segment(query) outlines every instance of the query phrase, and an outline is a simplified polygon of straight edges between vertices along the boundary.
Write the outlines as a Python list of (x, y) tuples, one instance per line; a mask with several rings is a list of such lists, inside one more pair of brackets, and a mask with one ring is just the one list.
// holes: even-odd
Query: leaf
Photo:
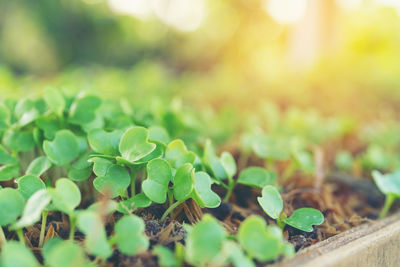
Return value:
[(203, 157), (203, 162), (208, 171), (212, 174), (212, 176), (218, 180), (222, 180), (227, 178), (227, 174), (223, 165), (220, 160), (216, 155), (214, 148), (210, 140), (207, 140), (206, 144), (205, 145)]
[(277, 160), (284, 160), (288, 159), (290, 155), (288, 146), (285, 141), (280, 139), (269, 136), (262, 135), (260, 136), (256, 136), (253, 138), (252, 147), (255, 154), (261, 158)]
[(6, 147), (13, 151), (19, 152), (32, 150), (33, 149), (35, 144), (34, 141), (32, 132), (28, 131), (24, 131), (13, 129), (9, 129), (11, 130), (6, 131), (3, 137), (3, 142)]
[(49, 159), (45, 156), (40, 156), (32, 161), (29, 165), (26, 171), (26, 174), (34, 175), (36, 176), (40, 176), (49, 169), (50, 169), (52, 165)]
[(166, 145), (169, 143), (170, 139), (168, 132), (162, 127), (158, 126), (152, 126), (148, 128), (149, 138), (149, 140), (154, 141), (156, 141), (165, 145)]
[(78, 213), (77, 225), (81, 232), (85, 233), (85, 247), (89, 254), (97, 256), (103, 259), (106, 259), (112, 255), (112, 249), (107, 240), (107, 238), (103, 223), (101, 217), (95, 212), (89, 210), (85, 210)]
[(80, 204), (81, 200), (81, 193), (78, 187), (75, 183), (70, 180), (66, 178), (61, 178), (56, 181), (56, 185), (54, 189), (48, 189), (48, 190), (53, 202), (53, 205), (59, 210), (69, 215), (71, 215), (76, 207)]
[(76, 137), (71, 131), (67, 130), (61, 130), (56, 133), (56, 138), (52, 141), (47, 141), (49, 140), (44, 141), (43, 146), (44, 151), (47, 156), (52, 163), (58, 166), (62, 166), (66, 165), (70, 163), (78, 156), (79, 152), (79, 147), (78, 141)]
[(147, 178), (142, 184), (142, 189), (144, 193), (148, 198), (157, 203), (161, 204), (166, 201), (166, 197), (168, 190), (168, 186), (172, 179), (172, 172), (171, 167), (167, 161), (163, 159), (152, 159), (147, 165)]
[[(84, 251), (81, 246), (73, 242), (68, 240), (66, 241), (58, 239), (52, 239), (46, 243), (43, 249), (43, 252), (45, 260), (46, 266), (51, 267), (88, 267), (88, 261), (85, 255)], [(55, 244), (49, 243), (54, 240), (58, 240), (52, 243)]]
[(142, 127), (134, 126), (125, 131), (121, 138), (119, 146), (119, 150), (122, 156), (122, 158), (131, 163), (141, 159), (152, 152), (156, 148), (155, 144), (148, 142), (148, 130)]
[(40, 219), (42, 211), (43, 211), (50, 202), (51, 199), (49, 195), (46, 190), (47, 189), (40, 189), (40, 190), (34, 193), (28, 200), (26, 204), (21, 218), (13, 225), (12, 225), (11, 229), (19, 229), (32, 225)]
[(71, 106), (69, 112), (69, 122), (74, 124), (83, 125), (90, 123), (96, 119), (96, 110), (100, 107), (101, 103), (101, 99), (95, 96), (85, 96), (75, 100)]
[(139, 193), (130, 198), (130, 199), (122, 201), (119, 202), (117, 208), (118, 211), (124, 214), (129, 214), (129, 213), (134, 211), (139, 208), (145, 208), (150, 206), (152, 202), (144, 193)]
[(122, 195), (124, 195), (125, 190), (127, 189), (130, 184), (131, 180), (130, 176), (128, 172), (125, 168), (118, 165), (112, 165), (107, 171), (106, 175), (97, 177), (93, 182), (94, 187), (103, 194), (108, 195), (112, 198)]
[(177, 139), (168, 144), (165, 154), (165, 159), (170, 163), (173, 168), (178, 169), (182, 166), (187, 163), (193, 164), (195, 160), (195, 154), (192, 152), (188, 151), (183, 141), (179, 139)]
[(178, 262), (176, 258), (174, 253), (169, 249), (166, 247), (160, 245), (156, 245), (153, 249), (153, 253), (157, 256), (159, 264), (163, 267), (174, 267), (178, 266)]
[(383, 175), (378, 170), (377, 172), (376, 170), (372, 172), (372, 176), (375, 183), (381, 192), (386, 195), (392, 194), (397, 197), (400, 197), (400, 170), (399, 170), (395, 172)]
[(116, 244), (118, 248), (122, 253), (133, 256), (141, 253), (147, 250), (149, 246), (149, 241), (147, 237), (144, 232), (145, 228), (145, 224), (141, 218), (135, 215), (126, 215), (119, 219), (116, 223), (114, 228), (115, 234), (114, 236)]
[(15, 241), (8, 241), (4, 247), (2, 247), (2, 251), (0, 259), (0, 266), (5, 267), (38, 267), (40, 266), (35, 257), (29, 249), (29, 248)]
[(26, 99), (22, 99), (16, 104), (14, 112), (16, 119), (17, 117), (19, 127), (23, 127), (27, 125), (33, 121), (40, 115), (38, 110), (37, 110), (35, 106), (35, 102), (33, 100), (25, 98)]
[(223, 241), (226, 235), (224, 228), (217, 222), (214, 218), (207, 214), (205, 214), (200, 222), (195, 225), (187, 235), (186, 244), (186, 259), (190, 264), (198, 266), (205, 266), (209, 263), (212, 267), (212, 262), (216, 257), (221, 250), (222, 249)]
[(8, 129), (10, 124), (10, 115), (11, 115), (9, 110), (6, 105), (5, 105), (2, 103), (0, 103), (0, 131), (4, 131)]
[(215, 208), (219, 206), (221, 202), (220, 198), (217, 194), (212, 191), (211, 186), (212, 182), (210, 177), (207, 173), (203, 172), (196, 172), (194, 176), (195, 176), (194, 183), (193, 198), (196, 202), (201, 208), (207, 207), (208, 208)]
[(60, 91), (53, 87), (46, 87), (44, 93), (44, 99), (49, 109), (56, 114), (61, 117), (63, 114), (66, 104), (65, 100), (63, 96)]
[(224, 152), (221, 154), (220, 161), (226, 173), (229, 177), (233, 177), (236, 173), (237, 172), (237, 168), (235, 160), (232, 155), (228, 152)]
[(0, 226), (5, 226), (12, 223), (20, 216), (23, 211), (25, 202), (24, 199), (18, 191), (14, 189), (10, 188), (5, 188), (1, 190), (0, 191)]
[(227, 256), (228, 257), (228, 261), (232, 263), (234, 267), (254, 267), (256, 266), (253, 261), (246, 256), (244, 252), (237, 243), (230, 240), (226, 240), (228, 241), (224, 241), (223, 245), (223, 249), (222, 249)]
[(5, 165), (9, 164), (13, 165), (18, 163), (18, 159), (15, 157), (9, 154), (6, 150), (1, 144), (0, 146), (0, 164), (4, 164)]
[(60, 122), (55, 118), (54, 117), (46, 116), (41, 116), (43, 117), (39, 117), (35, 122), (38, 128), (44, 132), (44, 135), (46, 139), (50, 140), (54, 139), (55, 135), (57, 131), (61, 130)]
[(192, 193), (194, 186), (194, 169), (192, 165), (193, 164), (187, 163), (183, 165), (177, 170), (177, 171), (173, 180), (173, 192), (174, 196), (177, 201), (183, 201), (189, 198), (191, 193)]
[(113, 132), (107, 132), (101, 129), (94, 129), (96, 130), (91, 130), (88, 134), (88, 141), (90, 146), (95, 152), (108, 155), (117, 155), (119, 152), (119, 145), (121, 137), (123, 133), (123, 132), (119, 130), (111, 131)]
[(318, 210), (311, 208), (301, 208), (296, 210), (295, 210), (289, 218), (284, 219), (284, 222), (289, 225), (300, 230), (307, 232), (311, 232), (314, 230), (312, 226), (315, 225), (319, 225), (323, 223), (324, 221), (324, 217), (322, 213)]
[(113, 166), (114, 164), (110, 161), (104, 158), (97, 157), (93, 157), (88, 160), (88, 161), (94, 163), (93, 167), (93, 171), (96, 175), (97, 176), (105, 176), (109, 167)]
[(113, 200), (101, 200), (97, 202), (96, 202), (89, 206), (90, 207), (86, 210), (90, 210), (101, 214), (109, 215), (116, 211), (118, 208), (119, 203)]
[(19, 165), (4, 165), (0, 167), (0, 181), (7, 181), (20, 175), (19, 172), (20, 168)]
[(92, 172), (92, 167), (93, 163), (89, 162), (89, 158), (92, 152), (93, 151), (87, 151), (87, 152), (80, 156), (80, 157), (77, 161), (73, 163), (69, 171), (68, 172), (68, 176), (71, 180), (78, 181), (84, 181), (89, 178)]
[(249, 167), (245, 169), (240, 173), (240, 174), (237, 182), (241, 184), (262, 188), (267, 185), (274, 185), (276, 182), (277, 176), (276, 178), (276, 173), (272, 172), (260, 167)]
[(266, 223), (262, 217), (253, 215), (247, 218), (240, 226), (237, 234), (237, 238), (242, 248), (246, 251), (250, 258), (254, 258), (262, 262), (273, 260), (278, 258), (281, 252), (280, 248), (282, 244), (282, 234), (281, 232), (280, 237), (276, 235), (275, 231), (280, 232), (280, 229), (275, 226), (271, 226), (267, 227)]
[(257, 198), (258, 202), (263, 209), (271, 218), (275, 219), (279, 218), (280, 215), (283, 209), (283, 201), (280, 194), (274, 186), (268, 185), (262, 189), (262, 197)]
[(26, 175), (22, 177), (21, 177), (16, 180), (16, 182), (18, 185), (18, 189), (17, 189), (24, 198), (26, 200), (27, 200), (36, 192), (42, 189), (45, 189), (46, 187), (44, 183), (39, 177), (32, 175)]

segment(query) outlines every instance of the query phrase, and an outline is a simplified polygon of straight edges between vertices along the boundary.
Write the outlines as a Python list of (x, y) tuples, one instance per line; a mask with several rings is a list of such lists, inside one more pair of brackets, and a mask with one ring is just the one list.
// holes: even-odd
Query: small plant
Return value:
[(400, 198), (400, 171), (396, 171), (392, 173), (389, 173), (384, 175), (378, 171), (374, 170), (372, 174), (373, 179), (379, 190), (386, 196), (384, 205), (379, 215), (380, 218), (384, 218), (387, 214), (395, 200)]
[(283, 207), (283, 201), (280, 194), (278, 190), (273, 186), (267, 185), (262, 190), (262, 196), (257, 198), (260, 205), (267, 214), (272, 218), (277, 220), (278, 225), (282, 230), (286, 224), (303, 231), (307, 232), (311, 232), (314, 230), (312, 226), (315, 225), (319, 225), (324, 222), (324, 218), (323, 214), (319, 211), (315, 209), (311, 208), (301, 208), (294, 211), (289, 218), (285, 213), (282, 213)]

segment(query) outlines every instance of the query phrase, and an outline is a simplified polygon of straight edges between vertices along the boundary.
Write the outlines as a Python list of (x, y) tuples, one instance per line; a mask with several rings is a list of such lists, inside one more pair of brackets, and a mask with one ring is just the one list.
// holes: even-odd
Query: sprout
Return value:
[(399, 198), (400, 198), (400, 172), (399, 170), (392, 173), (386, 174), (384, 175), (380, 173), (380, 172), (376, 170), (372, 172), (372, 176), (374, 180), (375, 183), (379, 189), (386, 197), (384, 207), (383, 207), (379, 216), (380, 218), (384, 218), (387, 214), (394, 201)]
[(45, 153), (49, 159), (52, 163), (58, 166), (64, 166), (72, 162), (79, 154), (79, 145), (78, 140), (74, 134), (69, 130), (61, 130), (56, 133), (55, 139), (52, 141), (45, 140), (43, 144), (43, 149)]

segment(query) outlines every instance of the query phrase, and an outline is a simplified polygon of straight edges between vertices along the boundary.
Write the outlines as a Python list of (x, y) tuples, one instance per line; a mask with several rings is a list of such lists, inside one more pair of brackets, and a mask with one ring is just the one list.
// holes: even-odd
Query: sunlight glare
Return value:
[(281, 24), (292, 24), (300, 20), (304, 15), (306, 11), (307, 5), (307, 0), (264, 0), (264, 8), (272, 18), (276, 21)]

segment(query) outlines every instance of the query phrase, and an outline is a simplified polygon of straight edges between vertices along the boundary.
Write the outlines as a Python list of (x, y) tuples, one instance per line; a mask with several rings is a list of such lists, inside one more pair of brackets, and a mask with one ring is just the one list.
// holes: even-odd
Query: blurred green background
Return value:
[(365, 120), (396, 117), (400, 94), (400, 0), (175, 0), (43, 0), (39, 1), (21, 0), (0, 0), (0, 91), (3, 97), (27, 95), (43, 90), (45, 85), (56, 85), (72, 91), (93, 90), (107, 97), (122, 96), (137, 105), (149, 106), (164, 103), (180, 103), (207, 113), (218, 112), (227, 118), (235, 111), (254, 113), (265, 101), (274, 102), (283, 109), (293, 105), (307, 109), (316, 109), (324, 115), (343, 115)]

